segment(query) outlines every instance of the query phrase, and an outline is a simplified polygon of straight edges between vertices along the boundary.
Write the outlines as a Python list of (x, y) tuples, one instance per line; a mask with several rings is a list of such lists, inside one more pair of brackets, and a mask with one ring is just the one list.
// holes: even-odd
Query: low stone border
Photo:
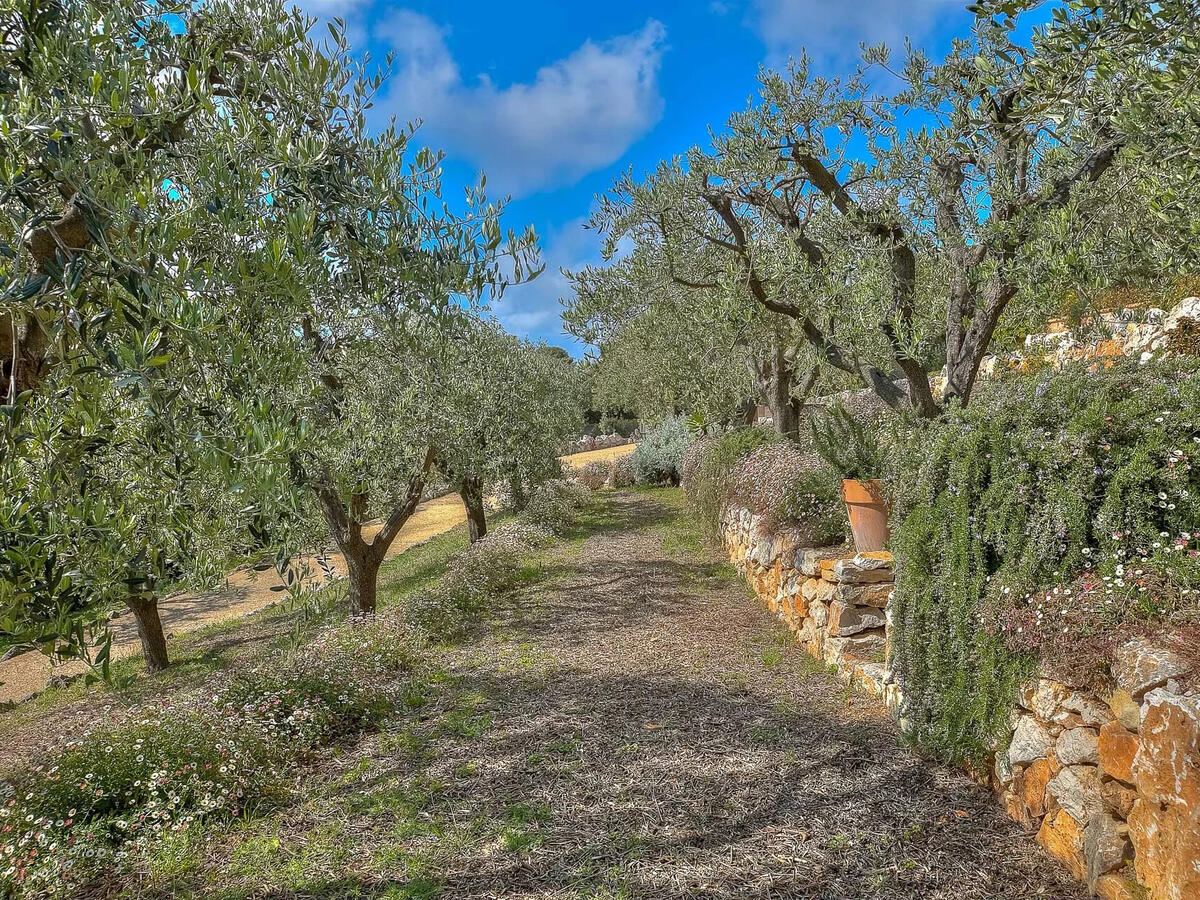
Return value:
[[(1113, 670), (1116, 688), (1110, 697), (1100, 697), (1044, 677), (1027, 682), (1015, 700), (1009, 741), (996, 754), (987, 780), (1011, 817), (1037, 833), (1038, 842), (1098, 896), (1110, 900), (1200, 900), (1200, 697), (1184, 691), (1176, 679), (1185, 669), (1176, 655), (1138, 639), (1121, 646)], [(845, 548), (805, 548), (786, 528), (773, 534), (761, 530), (761, 519), (746, 509), (727, 509), (722, 521), (725, 548), (758, 597), (785, 622), (808, 653), (836, 668), (842, 679), (880, 697), (904, 727), (902, 694), (888, 663), (893, 562), (888, 552), (856, 554)]]

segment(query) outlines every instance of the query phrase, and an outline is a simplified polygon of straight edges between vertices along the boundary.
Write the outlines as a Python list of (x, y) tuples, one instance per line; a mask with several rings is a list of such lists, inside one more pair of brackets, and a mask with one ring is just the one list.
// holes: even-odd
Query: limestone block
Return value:
[(808, 617), (818, 631), (823, 631), (827, 625), (829, 617), (828, 612), (828, 606), (824, 603), (816, 599), (809, 601), (808, 613)]
[(836, 599), (829, 607), (829, 634), (839, 636), (847, 636), (859, 633), (868, 629), (881, 628), (886, 624), (882, 611), (872, 607), (847, 605)]
[(1111, 874), (1100, 877), (1092, 888), (1095, 894), (1103, 900), (1144, 900), (1144, 892), (1130, 879), (1118, 874)]
[(992, 773), (994, 785), (999, 789), (1006, 789), (1015, 781), (1015, 772), (1007, 757), (1006, 752), (998, 751), (993, 755), (992, 766)]
[(894, 557), (889, 551), (871, 551), (857, 554), (852, 558), (856, 567), (863, 570), (884, 569), (890, 570), (894, 568)]
[(1112, 669), (1117, 688), (1127, 692), (1136, 701), (1149, 691), (1166, 684), (1168, 680), (1187, 671), (1187, 664), (1176, 654), (1163, 648), (1155, 647), (1145, 639), (1140, 637), (1129, 641), (1116, 649)]
[(1171, 694), (1159, 689), (1147, 695), (1143, 714), (1140, 741), (1132, 767), (1136, 787), (1144, 799), (1160, 804), (1172, 804), (1193, 818), (1200, 819), (1200, 697), (1187, 697)]
[(886, 687), (885, 681), (887, 672), (885, 666), (879, 663), (866, 662), (854, 664), (852, 672), (851, 683), (872, 696), (882, 696)]
[(1077, 880), (1084, 881), (1087, 876), (1087, 863), (1083, 853), (1083, 827), (1065, 810), (1061, 809), (1045, 817), (1037, 835), (1037, 841), (1051, 856), (1063, 863)]
[(839, 584), (836, 588), (837, 598), (847, 604), (863, 606), (869, 606), (879, 609), (886, 608), (894, 590), (892, 583), (888, 582), (870, 584)]
[(842, 559), (851, 555), (851, 551), (844, 547), (828, 547), (826, 548), (798, 549), (795, 554), (794, 561), (794, 567), (803, 575), (811, 577), (820, 577), (822, 561)]
[(840, 666), (860, 662), (871, 662), (872, 658), (883, 654), (885, 647), (885, 639), (881, 628), (845, 637), (829, 636), (824, 641), (824, 658), (827, 663)]
[(881, 558), (882, 553), (859, 554), (852, 559), (844, 559), (837, 561), (833, 568), (833, 579), (840, 583), (855, 584), (889, 582), (893, 580), (890, 554), (886, 554), (886, 560)]
[(1127, 835), (1127, 827), (1106, 813), (1101, 813), (1092, 817), (1084, 828), (1083, 839), (1083, 850), (1088, 868), (1088, 885), (1095, 885), (1099, 878), (1122, 867), (1133, 855), (1132, 847)]
[(1061, 768), (1052, 756), (1038, 759), (1022, 771), (1020, 775), (1015, 781), (1015, 791), (1021, 802), (1022, 815), (1015, 816), (1018, 820), (1027, 824), (1038, 821), (1047, 811), (1046, 800), (1046, 789), (1049, 782)]
[(1060, 808), (1069, 813), (1074, 820), (1082, 826), (1086, 826), (1094, 816), (1104, 812), (1104, 805), (1100, 790), (1100, 777), (1097, 767), (1084, 765), (1073, 765), (1063, 767), (1048, 783), (1046, 791), (1047, 797), (1052, 798)]
[(1116, 780), (1110, 778), (1101, 782), (1101, 795), (1107, 810), (1121, 820), (1127, 819), (1137, 798), (1136, 791)]
[(1048, 729), (1032, 715), (1020, 715), (1017, 720), (1014, 733), (1008, 749), (1009, 762), (1014, 765), (1026, 765), (1046, 756), (1054, 745), (1054, 739)]
[(1079, 727), (1066, 729), (1060, 733), (1056, 741), (1055, 754), (1060, 763), (1064, 765), (1087, 764), (1099, 764), (1098, 732), (1094, 729), (1087, 727)]
[(1068, 728), (1084, 725), (1098, 727), (1115, 717), (1109, 706), (1091, 695), (1077, 691), (1060, 682), (1049, 679), (1039, 679), (1022, 684), (1018, 697), (1018, 704), (1024, 708), (1031, 710), (1044, 722)]
[(816, 578), (810, 578), (803, 583), (801, 590), (802, 597), (810, 603), (816, 601), (825, 604), (831, 603), (837, 597), (837, 586), (827, 581)]
[(1128, 819), (1129, 836), (1135, 852), (1134, 863), (1137, 881), (1145, 886), (1153, 900), (1194, 900), (1200, 896), (1200, 826), (1195, 815), (1177, 805), (1160, 806), (1139, 798), (1135, 803)]
[(1140, 730), (1141, 706), (1126, 690), (1117, 689), (1110, 694), (1107, 700), (1109, 706), (1117, 720), (1128, 730), (1135, 733)]

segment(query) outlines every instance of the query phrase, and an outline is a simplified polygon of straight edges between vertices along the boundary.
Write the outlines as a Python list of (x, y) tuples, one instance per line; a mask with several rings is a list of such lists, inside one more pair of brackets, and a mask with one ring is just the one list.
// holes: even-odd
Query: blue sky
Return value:
[(531, 222), (539, 234), (547, 270), (537, 281), (511, 289), (494, 310), (510, 331), (581, 351), (560, 329), (558, 298), (568, 290), (559, 270), (598, 261), (600, 240), (582, 227), (595, 199), (623, 169), (645, 172), (662, 159), (707, 141), (708, 128), (720, 126), (755, 93), (759, 66), (779, 66), (806, 49), (822, 74), (852, 70), (861, 42), (885, 42), (900, 50), (905, 36), (937, 55), (948, 49), (952, 37), (967, 35), (972, 20), (963, 0), (683, 0), (582, 2), (457, 0), (300, 0), (299, 5), (314, 16), (345, 18), (353, 46), (381, 61), (389, 50), (395, 53), (394, 71), (376, 111), (382, 117), (423, 121), (420, 142), (445, 150), (447, 194), (487, 171), (490, 195), (512, 195), (506, 223), (517, 230)]

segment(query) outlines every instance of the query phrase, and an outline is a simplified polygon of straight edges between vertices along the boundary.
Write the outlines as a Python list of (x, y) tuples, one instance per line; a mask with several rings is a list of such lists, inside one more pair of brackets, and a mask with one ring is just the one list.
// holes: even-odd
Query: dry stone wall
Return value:
[[(1200, 698), (1181, 686), (1182, 660), (1137, 638), (1120, 647), (1113, 670), (1114, 691), (1104, 698), (1044, 677), (1026, 683), (1015, 701), (1008, 744), (997, 750), (987, 780), (1010, 815), (1031, 830), (1046, 850), (1104, 900), (1200, 900)], [(840, 677), (880, 698), (904, 726), (903, 697), (888, 663), (894, 561), (887, 552), (858, 554), (847, 548), (807, 548), (787, 528), (766, 532), (759, 517), (744, 509), (727, 509), (722, 520), (725, 548), (760, 600), (786, 623), (800, 645), (815, 657), (836, 668)]]

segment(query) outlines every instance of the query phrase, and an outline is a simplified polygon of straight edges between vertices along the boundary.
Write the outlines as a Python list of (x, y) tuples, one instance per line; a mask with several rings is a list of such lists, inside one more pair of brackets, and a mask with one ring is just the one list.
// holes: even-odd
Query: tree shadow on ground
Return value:
[(500, 629), (444, 660), (452, 676), (426, 704), (346, 757), (303, 806), (270, 827), (291, 838), (277, 869), (285, 875), (302, 855), (304, 836), (336, 821), (340, 849), (352, 864), (305, 868), (302, 877), (259, 875), (248, 887), (179, 881), (164, 896), (331, 898), (802, 898), (806, 900), (971, 900), (1082, 899), (1088, 893), (1044, 855), (1028, 834), (1004, 816), (991, 794), (957, 770), (932, 764), (905, 748), (877, 702), (852, 693), (796, 649), (786, 647), (771, 616), (748, 601), (741, 581), (696, 576), (696, 564), (674, 558), (647, 534), (677, 514), (637, 495), (616, 498), (583, 549), (550, 561), (543, 577), (494, 611)]
[[(409, 795), (403, 785), (434, 785), (416, 816), (433, 822), (472, 823), (474, 837), (418, 876), (393, 872), (309, 881), (302, 887), (267, 894), (292, 897), (404, 897), (435, 883), (437, 897), (786, 897), (846, 900), (865, 898), (1083, 898), (1087, 891), (1069, 881), (997, 807), (992, 797), (958, 772), (924, 762), (900, 745), (885, 720), (848, 722), (827, 704), (784, 705), (772, 694), (667, 676), (589, 676), (573, 670), (551, 669), (531, 674), (463, 673), (491, 727), (472, 737), (443, 727), (432, 734), (424, 754), (381, 759), (371, 772), (330, 792), (321, 802), (364, 809), (364, 797), (385, 800), (351, 823), (351, 832), (370, 831), (392, 822), (387, 798)], [(515, 809), (545, 809), (517, 850), (503, 845)], [(424, 831), (405, 847), (415, 855), (431, 851)], [(823, 675), (803, 690), (819, 697), (829, 691)]]

